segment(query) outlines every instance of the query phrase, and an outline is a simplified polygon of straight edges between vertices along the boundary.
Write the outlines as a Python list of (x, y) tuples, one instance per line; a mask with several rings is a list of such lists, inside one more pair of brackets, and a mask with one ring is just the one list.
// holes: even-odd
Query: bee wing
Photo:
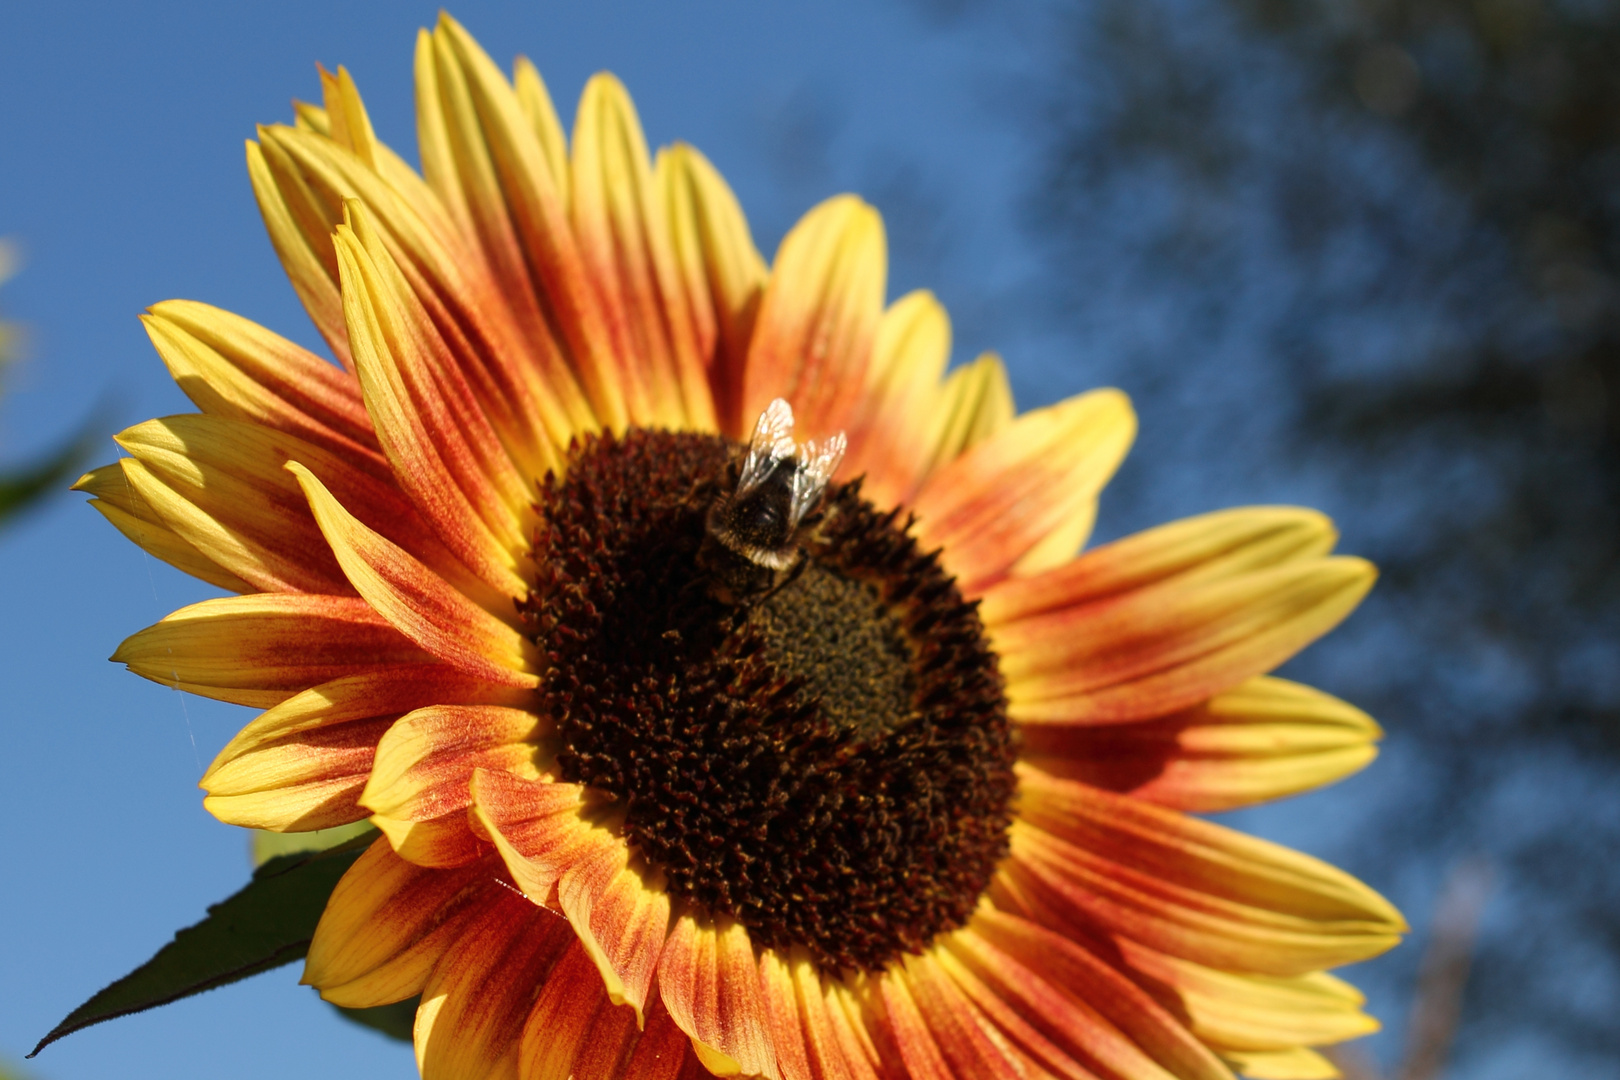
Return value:
[(776, 398), (767, 407), (757, 420), (741, 470), (736, 492), (743, 494), (756, 487), (770, 476), (777, 462), (794, 456), (797, 448), (792, 436), (795, 421), (791, 406), (784, 398)]
[(806, 442), (793, 478), (789, 517), (790, 522), (794, 528), (819, 501), (829, 481), (843, 459), (848, 443), (843, 432), (838, 432), (819, 446), (813, 439)]

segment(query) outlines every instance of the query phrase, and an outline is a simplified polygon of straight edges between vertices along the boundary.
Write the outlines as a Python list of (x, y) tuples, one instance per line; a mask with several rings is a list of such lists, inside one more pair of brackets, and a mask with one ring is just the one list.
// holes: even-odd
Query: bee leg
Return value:
[(809, 562), (809, 556), (801, 548), (798, 552), (798, 557), (792, 568), (785, 574), (781, 581), (775, 584), (754, 602), (758, 603), (764, 603), (796, 581), (802, 574)]

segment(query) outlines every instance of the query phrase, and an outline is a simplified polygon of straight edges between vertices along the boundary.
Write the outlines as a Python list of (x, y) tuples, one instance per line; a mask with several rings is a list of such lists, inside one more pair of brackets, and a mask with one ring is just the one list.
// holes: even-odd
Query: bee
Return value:
[(805, 556), (798, 543), (799, 527), (820, 503), (829, 481), (843, 459), (847, 443), (842, 431), (821, 443), (808, 439), (802, 446), (793, 440), (794, 415), (788, 401), (777, 397), (760, 415), (741, 463), (734, 489), (720, 493), (712, 502), (705, 520), (706, 538), (699, 558), (711, 572), (711, 591), (728, 602), (784, 586), (802, 566)]

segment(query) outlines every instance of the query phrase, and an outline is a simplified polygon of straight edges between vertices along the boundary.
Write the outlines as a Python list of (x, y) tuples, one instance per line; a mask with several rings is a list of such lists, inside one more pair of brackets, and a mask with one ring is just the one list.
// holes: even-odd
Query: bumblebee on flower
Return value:
[(567, 139), (537, 72), (521, 59), (510, 81), (448, 16), (419, 37), (416, 64), (420, 175), (377, 139), (348, 74), (322, 75), (326, 101), (249, 144), (249, 172), (276, 250), (337, 365), (232, 314), (190, 301), (159, 304), (145, 318), (155, 346), (201, 412), (139, 424), (119, 437), (130, 456), (80, 481), (112, 523), (155, 555), (234, 594), (186, 608), (127, 640), (114, 657), (149, 678), (264, 710), (221, 752), (203, 780), (209, 810), (231, 824), (294, 832), (368, 820), (382, 833), (331, 894), (303, 975), (332, 1003), (363, 1008), (420, 996), (414, 1043), (424, 1077), (1120, 1077), (1320, 1077), (1330, 1068), (1311, 1048), (1372, 1030), (1358, 994), (1323, 970), (1390, 948), (1405, 925), (1373, 891), (1323, 863), (1188, 816), (1306, 791), (1367, 764), (1378, 728), (1348, 704), (1266, 673), (1345, 617), (1373, 581), (1367, 563), (1330, 553), (1332, 525), (1304, 509), (1256, 508), (1205, 515), (1082, 552), (1104, 486), (1135, 435), (1128, 400), (1104, 390), (1015, 416), (999, 360), (988, 356), (948, 373), (949, 321), (931, 294), (885, 303), (885, 243), (878, 213), (849, 195), (816, 206), (788, 235), (768, 268), (720, 175), (689, 146), (648, 153), (629, 97), (609, 75), (590, 81)]

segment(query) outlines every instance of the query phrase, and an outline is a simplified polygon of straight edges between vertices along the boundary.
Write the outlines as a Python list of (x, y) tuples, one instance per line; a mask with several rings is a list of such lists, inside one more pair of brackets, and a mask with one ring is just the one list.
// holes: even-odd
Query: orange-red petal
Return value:
[(470, 786), (474, 812), (504, 860), (517, 886), (536, 904), (553, 904), (557, 881), (568, 868), (601, 849), (624, 845), (618, 837), (593, 823), (587, 789), (581, 785), (530, 779), (499, 770), (475, 770)]
[(521, 1036), (540, 986), (575, 939), (565, 919), (534, 905), (515, 891), (492, 891), (426, 978), (415, 1024), (415, 1047), (418, 1067), (424, 1080), (519, 1080)]
[(557, 885), (560, 906), (569, 919), (584, 946), (599, 967), (610, 998), (616, 1004), (628, 1004), (642, 1018), (670, 922), (670, 898), (660, 885), (647, 881), (642, 868), (633, 864), (628, 847), (622, 843), (597, 845), (563, 872)]
[[(1183, 1080), (1230, 1080), (1224, 1066), (1171, 1012), (1132, 979), (1085, 944), (986, 905), (970, 925), (947, 942), (952, 954), (984, 979), (1017, 1012), (1049, 1033), (1100, 1071), (1128, 1076), (1143, 1071), (1142, 1054), (1159, 1070)], [(1055, 989), (1058, 995), (1044, 1005), (1041, 998)], [(1082, 1031), (1089, 1041), (1071, 1042)]]
[(1287, 563), (1230, 577), (1187, 584), (1173, 581), (995, 626), (990, 635), (1006, 676), (1010, 715), (1023, 724), (1105, 724), (1162, 716), (1195, 704), (1277, 666), (1341, 621), (1370, 589), (1376, 574), (1364, 560), (1338, 556)]
[(1224, 970), (1291, 976), (1375, 956), (1397, 943), (1406, 926), (1397, 912), (1378, 894), (1345, 873), (1303, 854), (1131, 798), (1048, 777), (1024, 766), (1020, 770), (1020, 818), (1011, 829), (1011, 856), (997, 874), (1007, 878), (1026, 910), (1012, 909), (1054, 930), (1072, 935), (1106, 933), (1139, 942), (1157, 950)]
[(761, 302), (748, 355), (734, 430), (750, 427), (773, 398), (786, 398), (794, 408), (797, 438), (824, 439), (848, 426), (861, 399), (866, 369), (882, 312), (887, 269), (886, 246), (881, 219), (873, 208), (853, 196), (838, 196), (811, 210), (782, 240)]
[(344, 676), (366, 673), (381, 665), (437, 663), (433, 657), (406, 639), (360, 598), (301, 594), (260, 594), (209, 600), (179, 610), (125, 640), (111, 658), (145, 678), (206, 697), (264, 708), (273, 706), (310, 687)]
[(298, 478), (314, 517), (348, 579), (366, 601), (403, 634), (440, 659), (462, 671), (505, 686), (535, 686), (533, 648), (521, 633), (445, 581), (442, 577), (394, 543), (364, 525), (349, 512), (308, 468), (294, 462), (286, 467)]
[(778, 1077), (752, 946), (745, 927), (731, 920), (700, 922), (690, 913), (676, 918), (659, 960), (658, 979), (663, 1003), (676, 1023), (689, 1035), (703, 1064), (718, 1075), (750, 1074)]
[(1100, 491), (1124, 457), (1135, 433), (1135, 417), (1124, 394), (1104, 389), (1019, 416), (1009, 427), (930, 474), (913, 501), (918, 534), (926, 547), (940, 547), (945, 565), (955, 574), (964, 593), (973, 596), (1007, 574), (1023, 557), (1076, 516), (1088, 517)]
[(1181, 810), (1210, 812), (1235, 808), (1306, 791), (1336, 781), (1366, 766), (1376, 755), (1380, 728), (1369, 716), (1339, 699), (1295, 683), (1264, 676), (1249, 680), (1198, 705), (1163, 718), (1117, 725), (1032, 725), (1024, 729), (1023, 759), (1050, 773)]
[(360, 801), (403, 858), (425, 866), (458, 866), (479, 856), (481, 848), (469, 825), (466, 812), (471, 803), (470, 783), (476, 768), (494, 769), (529, 778), (537, 777), (535, 734), (546, 725), (529, 710), (497, 706), (433, 705), (406, 714), (393, 724), (377, 745), (375, 762)]
[(980, 605), (981, 617), (992, 627), (1041, 613), (1087, 604), (1172, 580), (1179, 585), (1207, 583), (1292, 562), (1320, 557), (1331, 551), (1338, 536), (1330, 520), (1317, 511), (1293, 507), (1240, 507), (1191, 517), (1140, 532), (1093, 549), (1063, 567), (1036, 576), (1009, 578), (985, 590)]
[(385, 839), (378, 839), (348, 870), (330, 896), (306, 958), (302, 982), (316, 987), (326, 1000), (348, 1007), (370, 1007), (406, 999), (421, 992), (427, 976), (444, 952), (481, 907), (499, 898), (500, 889), (492, 875), (499, 865), (490, 860), (449, 871), (429, 871), (397, 857)]

